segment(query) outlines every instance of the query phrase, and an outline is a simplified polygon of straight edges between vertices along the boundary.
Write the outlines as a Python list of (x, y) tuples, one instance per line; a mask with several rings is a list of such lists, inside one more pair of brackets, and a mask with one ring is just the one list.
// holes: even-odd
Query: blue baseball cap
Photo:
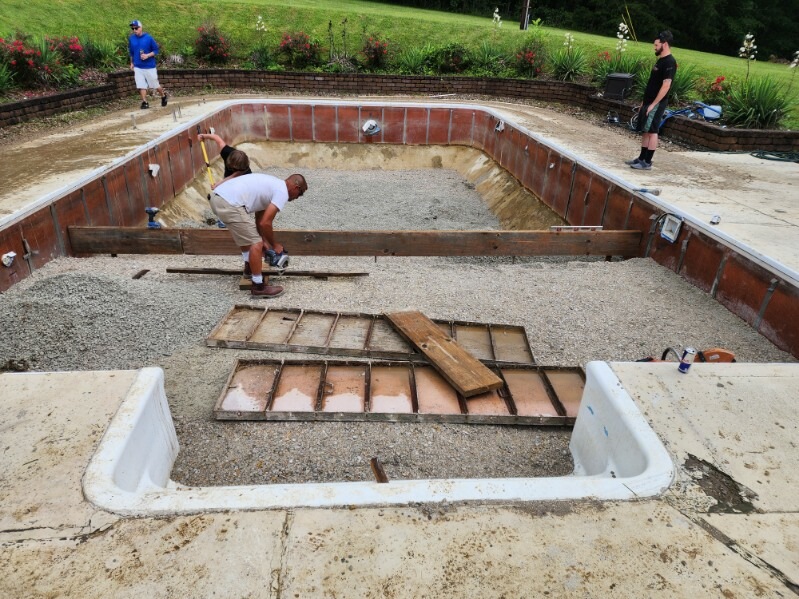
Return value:
[(129, 24), (131, 28), (135, 28), (142, 27), (142, 25), (141, 21), (137, 20), (133, 20)]

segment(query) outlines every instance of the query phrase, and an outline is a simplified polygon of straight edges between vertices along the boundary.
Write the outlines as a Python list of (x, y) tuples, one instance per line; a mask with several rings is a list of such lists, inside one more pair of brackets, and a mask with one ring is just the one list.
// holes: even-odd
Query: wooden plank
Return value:
[(450, 337), (444, 334), (438, 326), (420, 312), (416, 311), (387, 313), (386, 317), (407, 340), (426, 356), (443, 377), (465, 397), (470, 397), (502, 387), (502, 380), (485, 366), (476, 358), (465, 350)]
[[(281, 230), (276, 232), (276, 236), (292, 255), (343, 256), (528, 256), (551, 255), (637, 256), (642, 233), (636, 230), (624, 231), (601, 230), (597, 231), (320, 231)], [(190, 255), (236, 255), (241, 253), (228, 232), (220, 229), (157, 229), (114, 227), (69, 227), (70, 242), (74, 253), (114, 253), (118, 254), (183, 253)]]
[(67, 227), (73, 252), (81, 254), (184, 254), (180, 229), (157, 229), (118, 227)]
[[(294, 277), (304, 276), (323, 279), (334, 277), (355, 277), (368, 276), (368, 272), (319, 271), (297, 270), (285, 270), (263, 269), (262, 275), (274, 275)], [(172, 274), (218, 275), (232, 275), (241, 276), (243, 272), (241, 268), (235, 269), (209, 268), (177, 268), (168, 267), (165, 272)]]

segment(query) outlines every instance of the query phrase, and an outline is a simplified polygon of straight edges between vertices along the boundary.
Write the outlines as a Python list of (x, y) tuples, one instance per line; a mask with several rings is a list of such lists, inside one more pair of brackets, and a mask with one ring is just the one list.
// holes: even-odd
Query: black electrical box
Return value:
[(632, 90), (634, 75), (627, 73), (611, 73), (607, 75), (604, 93), (604, 98), (615, 100), (625, 100), (630, 94)]

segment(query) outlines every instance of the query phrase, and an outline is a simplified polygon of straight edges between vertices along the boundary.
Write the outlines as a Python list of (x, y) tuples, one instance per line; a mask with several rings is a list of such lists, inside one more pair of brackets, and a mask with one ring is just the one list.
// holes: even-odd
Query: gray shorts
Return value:
[(211, 207), (213, 211), (221, 221), (225, 224), (232, 235), (235, 242), (239, 247), (249, 246), (263, 241), (256, 227), (254, 215), (247, 212), (244, 207), (234, 207), (221, 197), (214, 193), (211, 197)]
[(134, 67), (134, 77), (137, 89), (158, 89), (161, 87), (159, 82), (156, 68), (145, 69)]

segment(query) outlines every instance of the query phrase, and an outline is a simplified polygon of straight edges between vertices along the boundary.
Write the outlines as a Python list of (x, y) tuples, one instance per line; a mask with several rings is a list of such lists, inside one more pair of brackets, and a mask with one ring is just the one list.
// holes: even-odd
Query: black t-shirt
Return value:
[[(226, 178), (235, 172), (227, 166), (227, 159), (231, 153), (236, 149), (228, 145), (225, 145), (220, 152), (220, 155), (225, 163), (225, 168), (223, 178)], [(252, 170), (248, 168), (247, 170), (241, 174), (252, 174)]]
[[(669, 79), (673, 81), (676, 74), (677, 66), (675, 58), (671, 55), (659, 58), (653, 67), (644, 93), (643, 100), (645, 104), (651, 103), (656, 97), (662, 86), (664, 80)], [(668, 100), (668, 95), (663, 100)]]

